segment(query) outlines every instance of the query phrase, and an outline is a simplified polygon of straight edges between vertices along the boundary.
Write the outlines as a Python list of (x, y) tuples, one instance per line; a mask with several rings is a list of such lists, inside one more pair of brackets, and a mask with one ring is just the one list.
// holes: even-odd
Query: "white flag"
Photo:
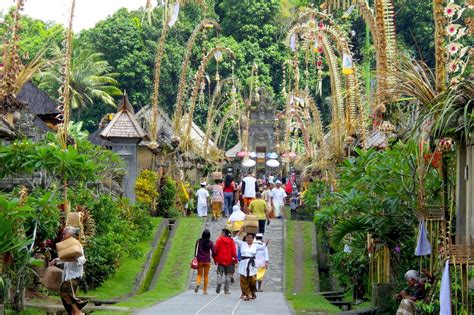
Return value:
[(177, 22), (180, 8), (180, 5), (178, 1), (173, 5), (171, 16), (171, 17), (168, 23), (168, 26), (171, 27)]

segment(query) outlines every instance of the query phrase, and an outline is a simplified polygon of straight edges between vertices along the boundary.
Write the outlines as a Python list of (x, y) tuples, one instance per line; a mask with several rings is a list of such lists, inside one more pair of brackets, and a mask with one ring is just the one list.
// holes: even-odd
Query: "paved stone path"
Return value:
[[(172, 298), (147, 309), (138, 310), (135, 314), (237, 314), (241, 315), (248, 314), (290, 314), (292, 313), (287, 304), (283, 294), (283, 220), (271, 220), (271, 224), (266, 226), (266, 232), (264, 236), (264, 241), (269, 240), (268, 246), (269, 248), (270, 264), (263, 283), (263, 293), (257, 293), (257, 299), (249, 302), (240, 300), (239, 274), (235, 273), (235, 283), (231, 285), (231, 295), (216, 294), (215, 290), (216, 286), (216, 266), (212, 264), (209, 276), (209, 280), (208, 295), (202, 295), (202, 282), (201, 289), (198, 294), (194, 293), (195, 281), (198, 272), (193, 271), (189, 288), (189, 290)], [(224, 225), (224, 218), (217, 222), (207, 221), (205, 227), (211, 231), (211, 240), (216, 240), (219, 235)]]

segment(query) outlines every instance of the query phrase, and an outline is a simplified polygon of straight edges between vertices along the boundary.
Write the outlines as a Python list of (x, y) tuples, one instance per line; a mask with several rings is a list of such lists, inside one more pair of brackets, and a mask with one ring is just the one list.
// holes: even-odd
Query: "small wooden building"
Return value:
[(122, 182), (124, 196), (130, 199), (132, 203), (135, 201), (135, 191), (134, 187), (138, 171), (138, 166), (137, 149), (140, 142), (147, 139), (147, 134), (141, 127), (135, 118), (134, 114), (134, 110), (128, 99), (127, 95), (125, 93), (113, 118), (101, 132), (100, 136), (108, 141), (112, 150), (122, 157), (126, 164), (126, 174)]

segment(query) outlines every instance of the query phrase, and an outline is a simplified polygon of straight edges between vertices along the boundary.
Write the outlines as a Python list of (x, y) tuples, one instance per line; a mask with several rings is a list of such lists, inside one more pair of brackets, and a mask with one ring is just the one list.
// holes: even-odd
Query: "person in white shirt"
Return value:
[[(65, 309), (68, 314), (77, 315), (84, 314), (81, 310), (87, 303), (87, 301), (83, 301), (77, 298), (75, 293), (76, 293), (79, 283), (84, 273), (84, 264), (87, 263), (83, 253), (83, 249), (81, 245), (82, 254), (83, 255), (77, 258), (64, 261), (58, 258), (56, 258), (49, 263), (50, 267), (59, 264), (63, 264), (63, 281), (59, 290), (59, 295)], [(64, 227), (62, 234), (62, 239), (65, 240), (71, 238), (77, 238), (79, 235), (79, 229), (71, 226)]]
[(240, 250), (241, 258), (240, 262), (238, 264), (238, 272), (240, 275), (240, 283), (242, 294), (241, 298), (245, 301), (256, 298), (256, 279), (257, 269), (255, 259), (258, 251), (264, 251), (267, 246), (254, 242), (254, 238), (255, 234), (251, 233), (247, 233), (245, 237), (245, 242), (239, 239), (240, 232), (234, 239), (235, 242)]
[(206, 181), (201, 183), (201, 188), (196, 192), (197, 200), (197, 213), (199, 217), (207, 217), (208, 209), (208, 200), (210, 196), (208, 190), (205, 188), (207, 185)]
[(261, 233), (257, 233), (256, 235), (256, 239), (255, 244), (265, 245), (265, 249), (262, 251), (257, 251), (255, 262), (257, 269), (257, 274), (256, 278), (257, 282), (257, 292), (263, 292), (262, 288), (262, 284), (266, 271), (268, 267), (269, 259), (268, 249), (267, 244), (268, 246), (268, 240), (266, 244), (263, 241), (263, 234)]
[(282, 213), (281, 213), (285, 203), (285, 199), (287, 195), (285, 191), (281, 186), (282, 182), (278, 180), (274, 183), (276, 187), (272, 189), (272, 202), (275, 215), (275, 217), (280, 218), (282, 217)]
[(251, 173), (250, 173), (245, 177), (243, 178), (241, 191), (244, 203), (244, 212), (247, 213), (248, 206), (249, 206), (251, 202), (255, 199), (256, 195), (256, 193), (258, 190), (258, 186), (256, 177)]

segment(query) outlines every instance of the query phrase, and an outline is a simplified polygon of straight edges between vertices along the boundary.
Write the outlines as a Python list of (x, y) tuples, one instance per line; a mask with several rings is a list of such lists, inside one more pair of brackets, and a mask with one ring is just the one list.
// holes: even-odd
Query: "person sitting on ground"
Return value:
[(220, 294), (222, 283), (222, 276), (225, 275), (224, 288), (224, 294), (230, 294), (229, 285), (230, 287), (231, 278), (234, 272), (237, 261), (237, 255), (235, 243), (231, 236), (231, 232), (227, 229), (223, 229), (221, 236), (217, 240), (214, 247), (215, 252), (213, 257), (216, 264), (218, 265), (217, 270), (217, 282), (216, 293)]
[(401, 300), (396, 315), (411, 315), (415, 314), (416, 308), (415, 302), (423, 300), (425, 297), (425, 290), (424, 286), (420, 281), (419, 273), (415, 270), (409, 270), (405, 275), (408, 287), (403, 290), (394, 297), (398, 300)]
[(267, 207), (267, 203), (262, 199), (262, 195), (259, 191), (256, 194), (256, 199), (251, 202), (249, 206), (249, 212), (250, 212), (257, 216), (259, 229), (258, 232), (262, 234), (266, 233), (265, 232), (265, 225), (268, 218)]
[[(77, 290), (79, 282), (83, 276), (84, 272), (84, 265), (86, 262), (84, 255), (81, 256), (72, 260), (64, 261), (58, 258), (53, 259), (49, 264), (51, 266), (58, 264), (64, 264), (63, 275), (63, 281), (59, 290), (59, 295), (66, 311), (70, 315), (79, 315), (84, 314), (81, 310), (87, 303), (86, 301), (82, 301), (76, 297), (75, 293)], [(62, 241), (66, 240), (70, 238), (77, 238), (79, 234), (78, 228), (69, 226), (64, 228), (62, 235)], [(83, 253), (82, 246), (81, 249)]]
[(257, 273), (256, 277), (257, 283), (257, 292), (263, 292), (262, 288), (262, 284), (266, 271), (268, 267), (269, 259), (268, 249), (267, 244), (268, 246), (268, 240), (266, 244), (263, 241), (263, 234), (259, 233), (256, 234), (256, 239), (255, 243), (262, 245), (265, 245), (265, 250), (261, 251), (257, 251), (255, 262), (257, 269)]

